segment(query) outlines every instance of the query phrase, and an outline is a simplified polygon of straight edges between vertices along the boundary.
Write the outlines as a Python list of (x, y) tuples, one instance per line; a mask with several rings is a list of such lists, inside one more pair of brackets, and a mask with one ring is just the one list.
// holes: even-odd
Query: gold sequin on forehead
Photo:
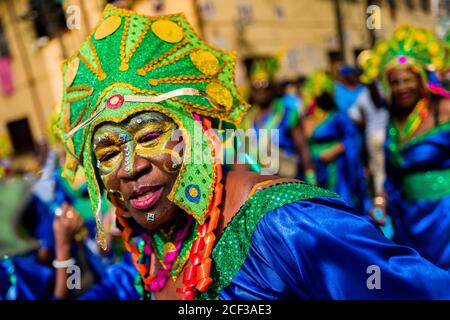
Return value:
[(206, 75), (212, 75), (216, 74), (219, 70), (219, 63), (217, 57), (212, 53), (208, 51), (201, 49), (195, 51), (190, 54), (190, 58), (192, 62), (196, 67), (201, 72)]
[(178, 43), (183, 39), (184, 35), (183, 29), (175, 23), (171, 21), (167, 20), (158, 20), (152, 24), (151, 28), (154, 34), (162, 40), (171, 43)]
[(67, 66), (66, 73), (65, 71), (64, 78), (65, 84), (67, 87), (71, 86), (71, 85), (75, 79), (79, 66), (80, 60), (77, 56), (76, 58), (72, 59), (68, 65)]
[(103, 39), (112, 34), (120, 27), (122, 21), (120, 17), (114, 15), (109, 17), (101, 23), (101, 24), (97, 29), (93, 37), (97, 40)]
[(233, 99), (231, 94), (229, 90), (224, 86), (218, 83), (214, 82), (212, 82), (206, 86), (206, 92), (208, 96), (212, 98), (215, 102), (223, 106), (227, 109), (231, 108), (233, 104)]

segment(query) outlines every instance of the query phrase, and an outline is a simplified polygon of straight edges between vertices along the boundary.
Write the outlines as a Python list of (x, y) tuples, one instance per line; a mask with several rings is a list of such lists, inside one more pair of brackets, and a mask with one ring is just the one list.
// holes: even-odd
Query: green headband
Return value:
[[(100, 180), (94, 162), (91, 142), (95, 127), (106, 121), (119, 122), (135, 113), (148, 110), (161, 112), (173, 119), (183, 133), (187, 146), (182, 165), (174, 187), (169, 196), (170, 200), (203, 223), (208, 211), (215, 185), (215, 157), (212, 142), (202, 130), (201, 124), (194, 119), (194, 114), (217, 119), (238, 126), (249, 105), (239, 96), (234, 81), (235, 55), (211, 48), (204, 43), (187, 22), (183, 14), (177, 14), (154, 17), (144, 16), (108, 5), (95, 29), (76, 53), (63, 64), (63, 95), (61, 111), (56, 128), (58, 134), (65, 144), (68, 152), (63, 174), (67, 178), (72, 178), (81, 162), (85, 170), (90, 199), (96, 216), (99, 243), (105, 247), (100, 208), (101, 204)], [(192, 158), (194, 144), (203, 146), (202, 160)], [(200, 141), (192, 141), (196, 130), (200, 131)]]

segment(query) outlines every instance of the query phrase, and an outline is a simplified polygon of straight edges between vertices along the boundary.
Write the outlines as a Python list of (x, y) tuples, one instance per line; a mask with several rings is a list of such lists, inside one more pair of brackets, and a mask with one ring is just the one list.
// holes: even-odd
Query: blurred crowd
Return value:
[[(386, 236), (397, 242), (414, 247), (426, 258), (444, 269), (450, 269), (448, 229), (450, 217), (448, 171), (450, 167), (449, 140), (449, 93), (446, 81), (450, 70), (445, 56), (438, 69), (430, 63), (424, 70), (418, 68), (420, 58), (418, 52), (416, 61), (399, 61), (395, 67), (383, 65), (376, 75), (376, 59), (382, 59), (382, 42), (372, 50), (361, 54), (356, 66), (342, 64), (335, 75), (321, 69), (295, 80), (276, 82), (277, 62), (275, 57), (254, 58), (248, 71), (250, 87), (249, 102), (252, 106), (241, 124), (244, 129), (252, 128), (262, 133), (257, 138), (270, 140), (277, 134), (279, 157), (274, 160), (267, 159), (265, 154), (258, 154), (257, 168), (250, 166), (245, 169), (263, 171), (271, 166), (270, 161), (278, 161), (277, 171), (272, 173), (284, 177), (296, 178), (336, 192), (353, 207), (370, 215), (381, 227)], [(101, 250), (95, 239), (95, 222), (82, 169), (78, 170), (73, 184), (60, 175), (65, 158), (64, 146), (52, 134), (50, 128), (48, 140), (41, 142), (35, 156), (36, 165), (27, 172), (14, 172), (7, 150), (2, 150), (0, 173), (0, 221), (0, 299), (138, 299), (140, 295), (133, 283), (138, 275), (120, 238), (113, 206), (104, 204), (103, 212), (108, 244), (108, 251)], [(399, 37), (400, 30), (392, 40), (404, 49), (405, 37), (429, 36), (427, 32), (419, 29), (406, 29), (409, 34)], [(69, 272), (54, 265), (53, 261), (65, 261), (74, 258), (80, 270), (74, 269)], [(428, 51), (433, 51), (432, 38), (426, 38)], [(430, 178), (418, 177), (416, 173), (425, 171)], [(77, 290), (69, 290), (68, 282)], [(405, 53), (405, 59), (411, 59), (411, 55)], [(444, 49), (448, 44), (438, 43)], [(418, 46), (422, 43), (420, 39), (414, 45)], [(438, 224), (445, 228), (440, 231)]]

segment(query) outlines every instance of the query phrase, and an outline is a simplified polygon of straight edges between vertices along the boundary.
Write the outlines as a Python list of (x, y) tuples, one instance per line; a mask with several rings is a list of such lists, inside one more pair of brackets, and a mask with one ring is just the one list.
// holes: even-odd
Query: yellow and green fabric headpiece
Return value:
[(310, 74), (306, 80), (302, 88), (302, 95), (304, 103), (303, 102), (304, 108), (308, 108), (315, 99), (319, 97), (324, 93), (328, 93), (332, 95), (334, 94), (334, 82), (329, 74), (322, 70), (318, 70)]
[(407, 68), (412, 67), (416, 69), (422, 78), (425, 85), (427, 81), (426, 71), (437, 71), (442, 70), (445, 66), (445, 52), (442, 45), (431, 31), (427, 29), (414, 27), (405, 25), (398, 27), (390, 38), (377, 43), (372, 50), (369, 58), (363, 66), (364, 70), (361, 80), (366, 83), (370, 83), (381, 77), (386, 87), (386, 81), (385, 76), (387, 71), (394, 67)]
[(255, 59), (252, 63), (250, 70), (250, 79), (252, 83), (260, 81), (264, 81), (271, 82), (274, 80), (275, 75), (279, 68), (280, 61), (280, 56), (263, 57), (260, 57)]
[[(67, 149), (67, 157), (63, 175), (69, 179), (73, 178), (78, 165), (83, 165), (93, 210), (96, 214), (99, 242), (105, 247), (101, 218), (101, 199), (100, 182), (94, 160), (91, 142), (94, 130), (100, 124), (107, 121), (120, 122), (135, 113), (145, 111), (158, 111), (172, 118), (182, 131), (187, 146), (180, 172), (169, 199), (203, 223), (211, 201), (215, 183), (215, 166), (214, 149), (209, 137), (203, 132), (201, 123), (194, 118), (202, 116), (218, 119), (223, 123), (238, 126), (248, 106), (242, 99), (237, 91), (234, 80), (235, 55), (212, 48), (203, 42), (186, 20), (183, 14), (176, 14), (153, 17), (138, 14), (134, 12), (107, 5), (98, 24), (76, 53), (63, 63), (63, 91), (62, 106), (56, 129)], [(200, 161), (190, 161), (194, 144), (203, 146), (208, 154)], [(195, 129), (202, 132), (201, 141), (192, 141)]]

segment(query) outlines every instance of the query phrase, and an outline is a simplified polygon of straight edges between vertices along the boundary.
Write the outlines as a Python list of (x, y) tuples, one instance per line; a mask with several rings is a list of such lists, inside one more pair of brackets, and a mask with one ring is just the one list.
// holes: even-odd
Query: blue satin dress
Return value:
[(423, 256), (442, 268), (450, 270), (450, 121), (439, 125), (427, 133), (411, 139), (400, 148), (396, 142), (396, 129), (390, 125), (385, 146), (387, 178), (385, 185), (385, 189), (388, 195), (388, 202), (387, 213), (392, 217), (394, 228), (394, 241), (413, 247)]
[(43, 265), (37, 261), (36, 253), (31, 253), (23, 256), (18, 256), (7, 259), (0, 262), (0, 300), (47, 300), (53, 298), (54, 279), (55, 275), (52, 267)]
[(372, 220), (367, 216), (346, 205), (344, 201), (329, 192), (305, 184), (285, 183), (263, 189), (252, 196), (230, 222), (212, 252), (214, 263), (211, 272), (213, 283), (201, 299), (259, 300), (302, 299), (310, 300), (337, 299), (450, 299), (450, 272), (439, 268), (419, 255), (414, 249), (397, 244), (386, 238)]
[[(333, 191), (342, 197), (351, 205), (361, 211), (367, 212), (370, 207), (370, 202), (367, 195), (367, 186), (364, 175), (363, 164), (359, 153), (360, 149), (360, 141), (357, 130), (353, 123), (344, 113), (340, 112), (331, 111), (327, 116), (313, 131), (311, 135), (308, 139), (308, 144), (310, 148), (312, 159), (314, 163), (317, 181), (319, 186)], [(321, 154), (339, 143), (342, 143), (345, 147), (345, 152), (341, 154), (332, 162), (326, 163), (319, 158)]]
[(250, 110), (249, 114), (244, 118), (243, 125), (244, 129), (254, 129), (258, 139), (259, 139), (259, 130), (263, 129), (270, 130), (278, 130), (277, 137), (280, 149), (288, 155), (291, 156), (295, 156), (295, 145), (291, 135), (291, 131), (296, 125), (298, 123), (299, 117), (298, 105), (291, 101), (292, 97), (285, 96), (283, 99), (278, 99), (273, 102), (273, 111), (265, 113), (259, 121), (254, 121), (257, 114), (256, 110)]
[(135, 282), (139, 274), (132, 262), (131, 255), (126, 253), (122, 261), (112, 264), (106, 268), (101, 282), (94, 285), (90, 288), (77, 299), (81, 300), (138, 300), (142, 297), (135, 286)]
[[(75, 240), (72, 244), (72, 257), (78, 258), (81, 254), (86, 260), (88, 266), (93, 272), (97, 283), (94, 287), (99, 299), (106, 297), (110, 299), (131, 299), (135, 296), (134, 279), (130, 279), (130, 274), (134, 274), (135, 270), (131, 263), (121, 262), (113, 265), (113, 260), (120, 260), (121, 256), (115, 256), (113, 249), (108, 256), (101, 255), (95, 240), (96, 230), (95, 220), (92, 218), (85, 221), (84, 225), (88, 233), (88, 239), (76, 246)], [(40, 263), (37, 259), (36, 251), (23, 256), (15, 256), (0, 262), (0, 298), (11, 300), (19, 299), (28, 300), (44, 300), (53, 299), (53, 294), (55, 278), (55, 273), (53, 267)], [(57, 172), (50, 178), (53, 183), (52, 188), (46, 189), (48, 198), (44, 198), (39, 194), (35, 194), (32, 198), (23, 215), (23, 226), (33, 238), (40, 240), (40, 248), (48, 248), (54, 257), (55, 243), (53, 227), (54, 210), (65, 201), (74, 205), (78, 210), (87, 206), (75, 206), (83, 199), (75, 199), (69, 194)], [(86, 293), (87, 297), (95, 299), (95, 295)], [(99, 288), (105, 288), (106, 293), (101, 294)], [(91, 211), (89, 206), (89, 212), (83, 212), (87, 216)]]
[[(23, 256), (19, 256), (0, 261), (0, 300), (55, 300), (53, 293), (55, 281), (55, 273), (52, 267), (43, 265), (38, 262), (34, 253)], [(101, 281), (93, 285), (77, 298), (80, 300), (138, 300), (141, 296), (135, 287), (135, 283), (138, 273), (131, 261), (131, 256), (127, 254), (122, 261), (112, 264), (104, 268)]]

